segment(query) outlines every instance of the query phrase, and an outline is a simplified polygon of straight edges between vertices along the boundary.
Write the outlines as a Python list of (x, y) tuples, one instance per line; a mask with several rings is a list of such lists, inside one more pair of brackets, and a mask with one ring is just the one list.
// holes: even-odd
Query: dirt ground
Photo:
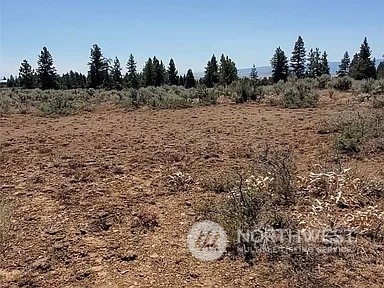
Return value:
[[(193, 257), (187, 247), (186, 237), (193, 224), (201, 219), (198, 213), (199, 204), (213, 193), (204, 188), (203, 182), (230, 169), (243, 166), (249, 159), (249, 155), (262, 149), (267, 143), (279, 147), (290, 147), (294, 149), (299, 173), (307, 175), (315, 164), (332, 165), (333, 134), (321, 134), (317, 131), (324, 121), (338, 114), (354, 111), (356, 107), (343, 104), (337, 105), (323, 102), (319, 108), (291, 110), (254, 104), (225, 104), (181, 110), (150, 110), (126, 111), (106, 105), (95, 110), (77, 115), (52, 119), (28, 115), (11, 115), (0, 119), (0, 142), (2, 149), (0, 168), (0, 194), (11, 204), (13, 212), (12, 229), (8, 247), (0, 260), (0, 287), (291, 287), (297, 285), (277, 266), (262, 262), (251, 266), (242, 259), (233, 260), (226, 257), (214, 262), (201, 262)], [(329, 287), (384, 287), (384, 260), (379, 258), (349, 263), (343, 259), (317, 267), (329, 281)], [(379, 154), (368, 157), (344, 159), (344, 164), (371, 178), (384, 177), (384, 156)], [(182, 191), (173, 191), (168, 176), (177, 172), (191, 175), (194, 182)], [(149, 218), (153, 226), (146, 230), (136, 223)]]

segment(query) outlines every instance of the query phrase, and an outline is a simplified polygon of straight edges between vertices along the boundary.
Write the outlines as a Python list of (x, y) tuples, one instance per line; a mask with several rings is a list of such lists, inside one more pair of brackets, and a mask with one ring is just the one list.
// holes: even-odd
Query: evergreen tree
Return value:
[(130, 54), (128, 61), (126, 65), (127, 69), (126, 80), (127, 87), (131, 88), (135, 88), (135, 89), (139, 88), (139, 76), (137, 72), (137, 64), (135, 61), (133, 54)]
[(304, 42), (301, 36), (298, 36), (298, 40), (296, 42), (294, 46), (294, 49), (292, 53), (291, 62), (291, 73), (297, 77), (302, 79), (305, 75), (306, 55), (306, 51)]
[(179, 83), (178, 72), (175, 65), (174, 61), (171, 57), (169, 64), (167, 74), (168, 72), (168, 80), (170, 85), (178, 85)]
[(38, 68), (37, 70), (39, 83), (41, 87), (42, 90), (51, 89), (56, 89), (57, 87), (57, 78), (56, 69), (53, 65), (53, 59), (50, 53), (45, 46), (43, 49), (38, 57)]
[(312, 48), (311, 48), (308, 55), (307, 74), (307, 76), (312, 78), (315, 77), (316, 73), (315, 71), (318, 65), (318, 63), (316, 63), (315, 53)]
[(184, 80), (184, 84), (185, 88), (189, 88), (196, 87), (196, 81), (192, 70), (190, 68), (187, 72), (186, 76)]
[(6, 82), (7, 87), (11, 88), (19, 86), (17, 84), (17, 76), (15, 80), (15, 77), (13, 75), (9, 75), (11, 76), (7, 79), (7, 84)]
[(339, 66), (339, 70), (337, 71), (337, 75), (340, 77), (346, 76), (349, 72), (350, 62), (350, 58), (347, 50), (344, 55), (342, 61), (341, 59), (341, 64)]
[(288, 60), (283, 50), (279, 47), (275, 50), (275, 52), (271, 60), (272, 72), (272, 78), (274, 83), (276, 83), (281, 80), (286, 81), (288, 77)]
[(112, 89), (113, 87), (112, 71), (112, 68), (110, 64), (112, 63), (112, 59), (110, 59), (104, 58), (103, 69), (103, 82), (101, 87), (105, 88), (106, 89)]
[(330, 70), (329, 63), (327, 58), (328, 56), (326, 51), (324, 51), (321, 58), (320, 69), (320, 73), (315, 76), (320, 76), (324, 74), (329, 75), (330, 75)]
[(258, 74), (257, 69), (254, 63), (250, 73), (250, 79), (255, 80), (253, 81), (257, 81), (258, 79)]
[(349, 75), (353, 78), (357, 80), (365, 79), (370, 78), (376, 78), (376, 74), (375, 59), (371, 60), (371, 51), (366, 37), (365, 37), (363, 42), (361, 45), (359, 54), (356, 54), (353, 59), (351, 63), (349, 71)]
[(382, 63), (381, 61), (377, 68), (377, 77), (380, 78), (384, 78), (384, 60)]
[(154, 64), (151, 58), (149, 58), (145, 64), (142, 73), (144, 86), (155, 86), (156, 81), (156, 77), (155, 73)]
[(115, 58), (112, 70), (112, 88), (119, 90), (123, 89), (122, 88), (122, 75), (121, 70), (122, 70), (119, 59), (116, 56)]
[(230, 84), (238, 79), (238, 72), (235, 63), (227, 56), (225, 57), (223, 53), (220, 60), (219, 73), (220, 81), (222, 84), (226, 84), (228, 85)]
[(219, 83), (219, 79), (218, 66), (217, 60), (215, 56), (216, 55), (213, 55), (210, 61), (209, 60), (205, 69), (205, 74), (204, 79), (203, 79), (205, 84), (208, 88), (212, 88), (215, 84)]
[(108, 71), (109, 67), (108, 60), (105, 59), (103, 55), (100, 47), (96, 44), (95, 43), (91, 49), (90, 63), (89, 61), (88, 65), (90, 66), (90, 69), (88, 73), (89, 81), (89, 87), (92, 88), (98, 88), (105, 84), (105, 77), (108, 76)]
[(166, 70), (165, 66), (162, 61), (159, 61), (155, 56), (153, 59), (154, 70), (155, 78), (155, 86), (159, 87), (165, 84), (167, 76), (166, 74)]
[(35, 79), (34, 72), (31, 66), (28, 62), (27, 60), (23, 60), (19, 69), (19, 75), (20, 85), (22, 88), (31, 89), (35, 88)]

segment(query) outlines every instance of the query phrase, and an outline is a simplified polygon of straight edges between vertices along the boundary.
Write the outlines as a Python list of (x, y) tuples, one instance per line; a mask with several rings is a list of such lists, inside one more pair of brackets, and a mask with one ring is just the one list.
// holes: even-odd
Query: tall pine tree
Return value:
[(295, 43), (294, 48), (292, 53), (291, 62), (290, 67), (291, 65), (291, 71), (292, 75), (294, 75), (298, 78), (302, 78), (305, 76), (306, 60), (306, 51), (304, 42), (301, 36), (297, 36), (299, 37)]
[(148, 58), (148, 59), (144, 66), (142, 73), (143, 80), (144, 86), (155, 86), (156, 81), (155, 68), (154, 64), (151, 58)]
[(382, 62), (380, 62), (377, 68), (377, 78), (384, 78), (384, 61)]
[(20, 85), (22, 88), (31, 89), (35, 88), (35, 77), (34, 72), (31, 66), (28, 62), (27, 60), (23, 60), (23, 61), (20, 66), (19, 71), (19, 77)]
[(107, 71), (109, 67), (108, 66), (108, 62), (104, 57), (102, 53), (101, 48), (96, 44), (95, 43), (91, 49), (90, 61), (88, 64), (90, 68), (89, 73), (88, 71), (89, 83), (89, 87), (92, 88), (98, 88), (102, 86), (105, 82), (105, 77), (109, 74), (105, 72)]
[(353, 59), (350, 66), (349, 75), (353, 78), (357, 80), (371, 78), (375, 79), (377, 75), (376, 74), (375, 60), (371, 58), (371, 50), (366, 37), (365, 37), (363, 42), (361, 45), (359, 54), (356, 54)]
[(190, 68), (187, 72), (184, 82), (184, 84), (185, 88), (189, 88), (196, 87), (196, 81), (192, 70)]
[(210, 60), (209, 60), (205, 69), (204, 83), (208, 88), (212, 88), (215, 84), (219, 83), (220, 79), (219, 78), (218, 67), (218, 63), (216, 58), (215, 55), (213, 55)]
[(37, 68), (38, 78), (41, 89), (45, 90), (48, 89), (54, 89), (58, 88), (56, 69), (53, 65), (53, 59), (50, 53), (46, 47), (43, 47), (41, 53), (38, 57), (38, 70)]
[(326, 51), (324, 51), (321, 58), (320, 71), (320, 73), (316, 76), (320, 76), (324, 74), (329, 75), (330, 75), (330, 68), (328, 60), (328, 56)]
[(168, 81), (170, 85), (178, 85), (179, 83), (178, 72), (175, 65), (174, 61), (171, 57), (169, 64), (167, 72), (168, 76)]
[(341, 59), (341, 64), (339, 66), (339, 70), (337, 71), (337, 75), (340, 77), (346, 76), (349, 72), (350, 62), (350, 58), (347, 50), (344, 55), (342, 61)]
[(238, 79), (238, 72), (234, 61), (232, 61), (229, 57), (222, 54), (221, 59), (220, 57), (219, 73), (220, 81), (222, 84), (226, 84), (228, 85), (232, 83)]
[(113, 65), (113, 67), (111, 72), (112, 80), (112, 88), (117, 90), (121, 90), (122, 88), (122, 74), (121, 72), (122, 70), (119, 59), (116, 56)]
[(272, 70), (272, 78), (274, 83), (276, 83), (281, 80), (286, 81), (288, 77), (288, 60), (283, 50), (279, 47), (275, 50), (275, 52), (270, 62), (271, 62)]
[(250, 79), (254, 80), (252, 81), (257, 81), (258, 79), (258, 72), (256, 67), (254, 63), (252, 68), (249, 77), (250, 75)]
[(132, 53), (131, 53), (128, 60), (126, 65), (127, 71), (126, 77), (125, 78), (127, 87), (131, 88), (135, 88), (135, 89), (139, 88), (139, 76), (137, 72), (137, 64)]

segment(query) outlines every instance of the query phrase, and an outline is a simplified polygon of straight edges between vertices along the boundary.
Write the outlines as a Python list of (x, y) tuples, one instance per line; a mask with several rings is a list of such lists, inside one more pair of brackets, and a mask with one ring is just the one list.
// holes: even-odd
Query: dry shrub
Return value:
[(2, 198), (0, 201), (0, 256), (2, 256), (10, 246), (11, 235), (12, 225), (12, 208), (10, 204)]
[(156, 214), (149, 212), (144, 212), (142, 211), (136, 214), (131, 228), (133, 232), (144, 232), (153, 231), (159, 225)]

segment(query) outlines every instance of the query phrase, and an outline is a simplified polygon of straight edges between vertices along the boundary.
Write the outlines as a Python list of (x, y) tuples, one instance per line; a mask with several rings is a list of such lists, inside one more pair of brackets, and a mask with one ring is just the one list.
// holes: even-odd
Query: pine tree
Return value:
[(317, 68), (318, 64), (316, 61), (315, 54), (315, 53), (312, 48), (311, 48), (308, 54), (307, 75), (307, 76), (312, 78), (316, 76), (316, 72), (315, 72)]
[(376, 74), (375, 59), (371, 60), (371, 51), (366, 37), (365, 37), (363, 42), (361, 45), (359, 54), (356, 54), (353, 59), (351, 63), (349, 71), (349, 75), (356, 80), (371, 78), (375, 79), (377, 75)]
[(115, 58), (111, 74), (112, 78), (112, 88), (114, 89), (121, 90), (122, 88), (122, 75), (121, 70), (122, 70), (119, 59), (116, 56)]
[(204, 79), (203, 79), (205, 84), (208, 88), (212, 88), (215, 84), (219, 83), (219, 79), (218, 66), (217, 60), (214, 54), (210, 60), (209, 60), (205, 69), (205, 74)]
[(256, 67), (254, 63), (250, 73), (250, 79), (254, 80), (252, 81), (257, 81), (258, 79), (258, 72)]
[(185, 88), (189, 88), (196, 87), (196, 81), (192, 70), (190, 68), (187, 72), (186, 76), (184, 80), (184, 84)]
[(337, 75), (340, 77), (346, 76), (349, 72), (350, 62), (350, 58), (347, 50), (344, 55), (342, 61), (341, 59), (341, 64), (339, 66), (339, 70), (337, 71)]
[(225, 57), (223, 53), (220, 59), (219, 73), (220, 81), (222, 84), (226, 84), (228, 85), (232, 83), (238, 79), (238, 72), (235, 63), (227, 56)]
[(297, 77), (302, 79), (305, 75), (306, 55), (306, 51), (304, 42), (301, 36), (298, 36), (298, 40), (296, 42), (294, 46), (294, 49), (292, 53), (291, 62), (291, 73)]
[(321, 58), (320, 69), (321, 67), (320, 72), (318, 75), (315, 76), (320, 76), (326, 74), (326, 75), (330, 75), (330, 70), (329, 63), (327, 58), (328, 56), (326, 51), (324, 51)]
[(286, 81), (288, 77), (288, 60), (283, 50), (279, 47), (275, 50), (275, 52), (271, 60), (272, 72), (272, 78), (274, 83), (276, 83), (281, 80)]
[(90, 62), (87, 64), (91, 67), (88, 73), (89, 81), (89, 87), (92, 88), (98, 88), (105, 84), (105, 77), (108, 76), (107, 70), (109, 69), (108, 62), (104, 57), (100, 48), (97, 44), (94, 44), (92, 49), (91, 50)]
[(143, 76), (144, 86), (155, 86), (156, 80), (155, 82), (156, 77), (155, 73), (154, 64), (151, 58), (148, 58), (148, 59), (144, 66), (142, 74)]
[(6, 84), (8, 88), (18, 87), (17, 86), (17, 82), (14, 76), (13, 75), (9, 75), (11, 76), (7, 79), (7, 83)]
[(127, 87), (131, 88), (135, 88), (135, 89), (139, 88), (139, 76), (137, 72), (137, 64), (135, 61), (133, 54), (130, 54), (128, 61), (126, 65), (127, 71), (126, 78), (125, 76)]
[(377, 77), (380, 78), (384, 78), (384, 60), (382, 63), (381, 61), (377, 68)]
[(171, 57), (169, 64), (167, 72), (168, 74), (168, 80), (170, 85), (178, 85), (179, 83), (178, 72), (175, 65), (174, 61)]
[(38, 68), (37, 70), (39, 82), (42, 90), (51, 89), (56, 89), (58, 85), (57, 84), (57, 78), (56, 69), (53, 65), (53, 59), (50, 53), (45, 46), (43, 49), (38, 57)]
[(166, 70), (165, 66), (162, 61), (158, 62), (160, 61), (155, 57), (154, 57), (153, 61), (155, 77), (155, 86), (159, 87), (165, 84), (167, 76), (166, 74)]
[(20, 66), (19, 71), (20, 86), (23, 88), (30, 89), (36, 88), (35, 87), (35, 79), (34, 72), (31, 66), (28, 62), (27, 60), (23, 60), (23, 61)]

